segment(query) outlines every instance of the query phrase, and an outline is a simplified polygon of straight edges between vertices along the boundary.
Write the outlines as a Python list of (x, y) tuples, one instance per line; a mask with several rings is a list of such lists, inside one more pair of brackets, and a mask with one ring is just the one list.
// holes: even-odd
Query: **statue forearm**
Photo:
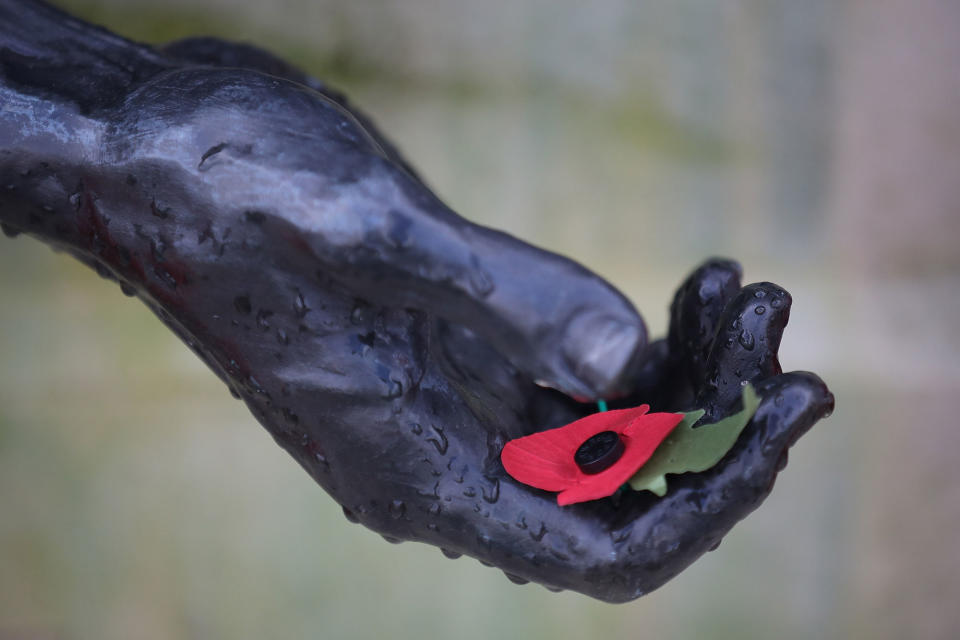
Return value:
[(76, 214), (82, 206), (78, 170), (98, 164), (98, 141), (104, 128), (104, 113), (112, 103), (124, 97), (131, 87), (164, 69), (162, 58), (149, 49), (77, 20), (44, 3), (13, 0), (0, 0), (0, 179), (0, 220), (7, 235), (26, 233), (81, 254), (90, 247), (85, 245), (83, 223)]

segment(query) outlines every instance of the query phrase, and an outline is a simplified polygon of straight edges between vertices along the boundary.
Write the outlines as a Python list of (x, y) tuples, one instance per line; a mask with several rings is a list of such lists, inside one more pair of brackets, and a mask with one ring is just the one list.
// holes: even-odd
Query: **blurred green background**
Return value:
[(28, 239), (0, 241), (0, 637), (7, 638), (592, 638), (953, 638), (960, 627), (960, 528), (960, 431), (955, 424), (960, 372), (960, 4), (944, 0), (738, 0), (728, 3), (547, 0), (341, 0), (166, 0), (61, 0), (62, 7), (135, 39), (160, 42), (193, 34), (212, 34), (252, 42), (281, 54), (344, 90), (392, 136), (439, 194), (461, 214), (577, 259), (622, 287), (660, 335), (673, 289), (697, 262), (715, 253), (740, 258), (748, 280), (772, 280), (791, 290), (795, 303), (781, 358), (785, 368), (818, 371), (838, 395), (837, 411), (798, 444), (770, 499), (709, 554), (660, 590), (626, 606), (603, 605), (580, 595), (512, 585), (497, 571), (416, 543), (396, 547), (344, 519), (337, 505), (304, 474), (218, 381), (140, 305), (82, 267)]

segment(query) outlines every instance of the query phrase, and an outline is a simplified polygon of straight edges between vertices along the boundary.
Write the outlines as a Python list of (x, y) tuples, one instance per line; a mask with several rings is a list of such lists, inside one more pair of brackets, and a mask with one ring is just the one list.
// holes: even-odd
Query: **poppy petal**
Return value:
[(649, 410), (649, 405), (644, 404), (634, 408), (610, 410), (594, 413), (568, 424), (563, 427), (542, 433), (563, 432), (564, 436), (568, 437), (570, 442), (575, 442), (575, 448), (579, 447), (584, 441), (600, 432), (610, 430), (621, 434), (625, 428), (635, 420), (646, 414)]
[(633, 408), (613, 410), (591, 414), (561, 427), (533, 434), (526, 438), (549, 438), (552, 442), (562, 446), (566, 449), (572, 448), (571, 455), (584, 441), (601, 432), (609, 430), (621, 433), (632, 421), (641, 417), (649, 411), (649, 405), (642, 405)]
[(620, 433), (628, 425), (645, 414), (649, 409), (648, 404), (637, 407), (592, 414), (561, 427), (536, 433), (508, 442), (501, 453), (501, 460), (507, 473), (516, 480), (530, 486), (550, 491), (560, 491), (576, 484), (581, 474), (574, 460), (575, 451), (589, 438), (603, 431), (612, 430)]
[(644, 462), (683, 418), (685, 414), (681, 413), (654, 413), (645, 415), (642, 419), (637, 419), (631, 422), (624, 430), (622, 435), (627, 438), (636, 446), (643, 445), (644, 450), (649, 449)]
[[(539, 489), (559, 492), (558, 502), (561, 506), (609, 496), (628, 480), (650, 457), (659, 444), (682, 419), (682, 414), (658, 413), (648, 415), (649, 405), (642, 405), (633, 408), (594, 413), (562, 427), (536, 433), (507, 442), (501, 453), (501, 460), (507, 473), (516, 480)], [(601, 473), (588, 475), (582, 472), (574, 460), (575, 453), (585, 441), (604, 431), (614, 431), (622, 437), (624, 444), (624, 453), (618, 461)]]
[(571, 455), (570, 464), (566, 464), (556, 457), (537, 448), (535, 443), (523, 442), (524, 438), (507, 442), (501, 454), (502, 464), (509, 475), (520, 482), (541, 489), (549, 491), (560, 491), (569, 487), (575, 481), (573, 474), (576, 470)]
[(558, 494), (558, 505), (562, 506), (609, 496), (632, 477), (650, 458), (655, 450), (683, 418), (683, 414), (657, 413), (646, 415), (632, 422), (623, 435), (625, 447), (622, 457), (608, 469), (596, 475), (579, 474), (577, 485)]
[(600, 482), (596, 481), (580, 484), (569, 489), (560, 492), (557, 497), (557, 504), (560, 506), (566, 506), (577, 503), (600, 499), (612, 495), (622, 484), (614, 480), (609, 482)]

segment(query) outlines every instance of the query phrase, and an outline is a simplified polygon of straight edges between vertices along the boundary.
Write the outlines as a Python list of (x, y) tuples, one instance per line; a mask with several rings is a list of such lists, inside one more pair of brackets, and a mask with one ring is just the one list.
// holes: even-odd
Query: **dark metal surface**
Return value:
[[(647, 346), (645, 327), (632, 305), (612, 287), (576, 263), (461, 219), (431, 193), (383, 135), (338, 93), (258, 49), (207, 39), (178, 42), (160, 51), (125, 40), (35, 1), (0, 0), (0, 220), (7, 235), (26, 233), (75, 256), (140, 299), (228, 384), (279, 443), (342, 505), (347, 516), (395, 540), (418, 540), (501, 567), (516, 583), (529, 580), (615, 602), (630, 600), (657, 588), (710, 548), (766, 497), (792, 443), (833, 407), (827, 387), (813, 373), (781, 373), (776, 354), (791, 304), (789, 294), (769, 282), (740, 288), (740, 267), (729, 261), (710, 261), (690, 276), (674, 300), (669, 338)], [(731, 454), (709, 472), (673, 477), (666, 498), (628, 491), (614, 499), (559, 508), (553, 495), (515, 483), (503, 470), (498, 457), (504, 441), (570, 421), (594, 409), (570, 400), (628, 395), (615, 406), (648, 402), (655, 411), (706, 407), (713, 418), (736, 410), (743, 381), (753, 381), (764, 402)]]

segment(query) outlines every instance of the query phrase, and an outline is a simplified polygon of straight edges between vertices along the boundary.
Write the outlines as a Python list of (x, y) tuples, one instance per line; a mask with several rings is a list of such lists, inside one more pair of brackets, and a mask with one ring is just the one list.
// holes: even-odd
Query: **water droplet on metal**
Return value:
[(329, 462), (324, 453), (318, 450), (314, 455), (316, 462), (321, 465), (323, 471), (329, 471)]
[(155, 200), (151, 200), (150, 209), (153, 216), (164, 220), (168, 218), (170, 214), (171, 208), (162, 206), (158, 204)]
[(406, 511), (406, 507), (405, 503), (401, 500), (392, 500), (388, 507), (388, 511), (393, 519), (400, 519), (405, 515)]
[(269, 318), (274, 315), (272, 311), (265, 309), (259, 309), (256, 315), (256, 322), (258, 327), (262, 330), (268, 330), (270, 327)]
[(431, 491), (425, 491), (421, 489), (417, 489), (417, 495), (428, 498), (435, 500), (439, 500), (440, 496), (439, 491), (439, 482), (435, 482)]
[(450, 559), (457, 559), (462, 557), (462, 553), (450, 549), (444, 548), (440, 548), (443, 555)]
[(755, 345), (755, 339), (754, 334), (745, 329), (740, 332), (738, 337), (738, 341), (741, 346), (745, 349), (749, 351), (754, 349)]
[(548, 532), (548, 531), (544, 524), (543, 525), (542, 521), (539, 530), (535, 533), (532, 531), (530, 531), (530, 535), (533, 540), (537, 542), (540, 542)]
[(700, 492), (696, 491), (693, 491), (686, 496), (686, 502), (696, 510), (701, 512), (703, 509), (703, 500), (704, 496)]
[(469, 280), (471, 288), (478, 297), (484, 298), (488, 296), (494, 291), (495, 287), (492, 276), (480, 267), (474, 267), (469, 274)]
[(611, 530), (610, 535), (611, 539), (614, 544), (621, 544), (630, 538), (632, 531), (632, 525), (628, 525), (627, 527), (620, 529)]
[(303, 318), (311, 309), (308, 305), (302, 293), (298, 290), (293, 304), (293, 308), (298, 318)]
[(449, 443), (443, 429), (432, 424), (432, 428), (438, 438), (429, 438), (428, 440), (436, 449), (441, 455), (445, 455), (448, 449)]
[(347, 508), (342, 506), (343, 513), (347, 520), (352, 523), (359, 523), (360, 519), (356, 515), (356, 514)]
[(394, 399), (403, 396), (403, 386), (401, 382), (396, 380), (391, 379), (389, 383), (389, 387), (386, 395), (386, 399)]
[(437, 503), (433, 503), (428, 510), (428, 512), (432, 515), (438, 515), (440, 514), (442, 510), (441, 506)]
[(504, 571), (504, 575), (513, 583), (519, 585), (524, 585), (529, 583), (529, 580), (523, 578), (514, 574), (509, 573)]
[(203, 167), (204, 162), (211, 157), (219, 153), (229, 145), (225, 141), (211, 147), (206, 151), (202, 155), (198, 164), (198, 168)]
[(351, 322), (355, 325), (365, 324), (366, 317), (369, 307), (364, 303), (357, 303), (351, 311)]
[(766, 309), (763, 305), (758, 305), (760, 306), (755, 307), (754, 312), (757, 315), (762, 315), (765, 313)]
[(342, 120), (337, 123), (336, 128), (339, 133), (348, 140), (352, 142), (358, 142), (359, 139), (355, 130), (351, 122), (344, 120)]
[(485, 501), (492, 504), (498, 502), (500, 495), (500, 484), (499, 479), (494, 479), (492, 486), (488, 489), (487, 487), (482, 487), (482, 496)]
[(289, 344), (289, 338), (285, 330), (277, 328), (276, 335), (277, 340), (280, 344), (285, 346)]
[(248, 375), (247, 382), (253, 392), (259, 394), (267, 395), (266, 392), (260, 384), (258, 380), (252, 375)]
[(129, 297), (133, 297), (136, 293), (135, 289), (130, 285), (126, 283), (121, 282), (120, 287), (123, 294)]

